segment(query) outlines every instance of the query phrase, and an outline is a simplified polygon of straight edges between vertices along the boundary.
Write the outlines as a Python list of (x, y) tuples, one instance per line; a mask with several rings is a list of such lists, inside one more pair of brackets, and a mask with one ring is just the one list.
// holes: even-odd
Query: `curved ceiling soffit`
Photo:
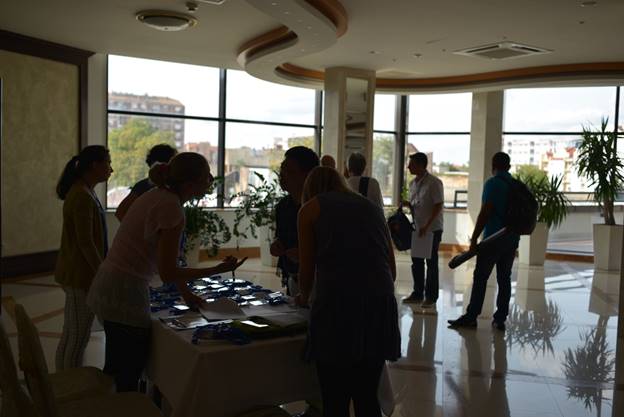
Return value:
[(267, 32), (244, 43), (238, 50), (237, 61), (246, 72), (258, 78), (278, 83), (299, 86), (303, 84), (311, 84), (316, 88), (322, 88), (322, 81), (314, 80), (305, 80), (295, 74), (291, 77), (277, 70), (281, 64), (297, 58), (322, 51), (332, 46), (347, 30), (347, 18), (346, 11), (337, 0), (282, 0), (268, 1), (246, 0), (250, 5), (280, 22), (284, 25)]
[[(288, 61), (324, 50), (330, 47), (346, 32), (348, 24), (346, 11), (337, 0), (291, 0), (261, 1), (247, 0), (250, 5), (285, 24), (250, 40), (240, 47), (238, 53), (238, 62), (248, 73), (258, 78), (282, 84), (323, 88), (324, 72), (305, 68), (288, 63)], [(440, 77), (399, 79), (391, 78), (377, 78), (376, 83), (377, 90), (389, 92), (402, 92), (464, 90), (475, 90), (510, 86), (556, 83), (563, 80), (568, 81), (608, 80), (619, 81), (624, 80), (624, 62), (598, 62), (530, 67), (465, 75)]]

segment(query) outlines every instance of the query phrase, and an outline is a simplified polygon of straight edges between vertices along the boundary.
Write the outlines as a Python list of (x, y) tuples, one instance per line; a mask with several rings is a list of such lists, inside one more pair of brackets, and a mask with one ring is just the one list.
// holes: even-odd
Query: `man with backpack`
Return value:
[[(532, 197), (523, 184), (513, 179), (509, 172), (510, 168), (510, 156), (503, 152), (497, 152), (492, 159), (492, 171), (493, 175), (484, 185), (482, 197), (482, 204), (471, 240), (471, 250), (476, 248), (478, 239), (483, 231), (484, 239), (506, 227), (509, 231), (498, 238), (496, 244), (488, 245), (486, 249), (477, 252), (476, 266), (473, 278), (473, 285), (469, 304), (465, 314), (454, 320), (447, 321), (451, 327), (477, 327), (476, 319), (480, 315), (485, 297), (487, 281), (495, 265), (498, 288), (497, 308), (492, 321), (493, 328), (504, 331), (505, 323), (508, 313), (511, 294), (511, 273), (516, 251), (519, 243), (519, 233), (525, 234), (525, 228), (531, 228), (530, 224), (516, 224), (520, 218), (520, 222), (530, 223), (533, 207)], [(524, 204), (523, 197), (526, 201), (526, 208), (523, 213), (518, 214)]]

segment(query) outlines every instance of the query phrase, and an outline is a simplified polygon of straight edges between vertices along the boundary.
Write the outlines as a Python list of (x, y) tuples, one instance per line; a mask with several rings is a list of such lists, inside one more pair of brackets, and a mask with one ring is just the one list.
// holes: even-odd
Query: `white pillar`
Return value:
[[(98, 53), (91, 56), (88, 60), (88, 120), (87, 145), (100, 145), (107, 146), (107, 128), (108, 124), (107, 117), (108, 96), (107, 87), (107, 54)], [(99, 184), (95, 190), (101, 202), (105, 205), (106, 193), (106, 184)]]
[(481, 207), (481, 197), (484, 183), (491, 175), (491, 160), (494, 154), (502, 149), (503, 101), (504, 95), (503, 91), (473, 93), (472, 100), (472, 114), (469, 171), (468, 198), (468, 211), (474, 223)]
[(324, 93), (324, 127), (322, 147), (322, 154), (329, 154), (335, 158), (338, 171), (342, 173), (347, 157), (354, 152), (359, 152), (363, 154), (367, 161), (366, 175), (370, 175), (372, 160), (373, 114), (375, 87), (375, 71), (341, 67), (326, 68), (325, 74)]

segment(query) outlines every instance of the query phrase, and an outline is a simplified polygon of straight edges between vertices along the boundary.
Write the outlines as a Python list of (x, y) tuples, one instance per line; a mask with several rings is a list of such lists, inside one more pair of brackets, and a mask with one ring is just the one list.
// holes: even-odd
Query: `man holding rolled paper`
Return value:
[(505, 323), (508, 313), (511, 294), (511, 272), (515, 255), (519, 241), (519, 234), (513, 231), (501, 233), (495, 238), (496, 244), (488, 245), (482, 249), (477, 250), (477, 241), (483, 231), (484, 240), (505, 228), (509, 209), (510, 194), (514, 186), (514, 181), (509, 173), (510, 167), (510, 158), (508, 154), (501, 152), (497, 152), (492, 159), (492, 176), (484, 185), (482, 197), (482, 204), (471, 240), (470, 251), (476, 251), (477, 257), (470, 300), (466, 313), (457, 319), (447, 321), (451, 327), (477, 327), (476, 319), (481, 313), (486, 291), (487, 281), (495, 265), (498, 288), (497, 308), (492, 320), (492, 327), (500, 331), (505, 331)]

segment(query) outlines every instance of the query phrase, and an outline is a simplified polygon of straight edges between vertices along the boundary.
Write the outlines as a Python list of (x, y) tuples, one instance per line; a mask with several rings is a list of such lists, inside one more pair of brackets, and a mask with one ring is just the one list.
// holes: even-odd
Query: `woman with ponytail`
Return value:
[(186, 303), (192, 306), (202, 303), (202, 299), (189, 291), (184, 283), (200, 278), (235, 270), (244, 262), (230, 256), (217, 266), (209, 268), (181, 268), (177, 261), (180, 241), (185, 224), (183, 204), (191, 199), (204, 197), (213, 180), (206, 158), (197, 153), (185, 152), (174, 156), (168, 164), (156, 164), (150, 169), (149, 178), (158, 188), (139, 196), (124, 216), (107, 257), (98, 270), (88, 295), (88, 304), (103, 323), (106, 336), (105, 361), (104, 371), (114, 377), (118, 391), (136, 391), (149, 354), (151, 322), (149, 292), (149, 284), (158, 274), (163, 282), (178, 284)]
[(108, 244), (106, 230), (105, 213), (94, 191), (95, 185), (108, 179), (113, 171), (108, 150), (102, 146), (88, 146), (68, 162), (59, 180), (56, 190), (58, 197), (63, 201), (63, 223), (61, 243), (55, 273), (55, 279), (62, 287), (66, 295), (63, 330), (56, 354), (56, 366), (57, 370), (81, 366), (84, 351), (89, 340), (94, 316), (86, 304), (86, 296), (92, 281), (106, 253)]

